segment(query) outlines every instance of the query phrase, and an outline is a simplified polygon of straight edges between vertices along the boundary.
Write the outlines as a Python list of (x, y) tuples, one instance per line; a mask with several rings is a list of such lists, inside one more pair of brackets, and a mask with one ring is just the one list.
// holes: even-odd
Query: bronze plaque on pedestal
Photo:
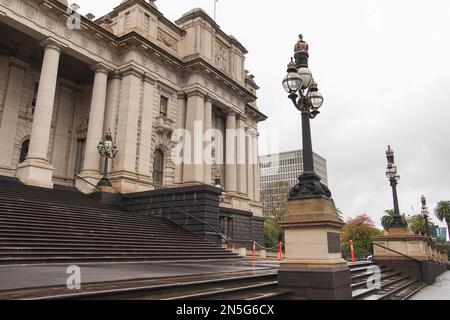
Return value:
[(341, 252), (340, 243), (340, 234), (338, 233), (329, 232), (327, 233), (328, 249), (328, 253), (339, 253)]

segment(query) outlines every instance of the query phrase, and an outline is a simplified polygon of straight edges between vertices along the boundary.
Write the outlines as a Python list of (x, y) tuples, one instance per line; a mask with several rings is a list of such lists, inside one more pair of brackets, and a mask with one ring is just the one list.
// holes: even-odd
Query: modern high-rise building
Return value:
[[(288, 188), (292, 187), (297, 183), (298, 177), (303, 171), (303, 155), (302, 150), (291, 151), (265, 155), (259, 157), (260, 173), (260, 182), (261, 198), (265, 207), (264, 212), (265, 216), (267, 216), (267, 206), (265, 206), (265, 199), (273, 199), (273, 195), (279, 192), (279, 188)], [(327, 160), (315, 153), (313, 155), (315, 173), (321, 178), (321, 182), (327, 185)]]

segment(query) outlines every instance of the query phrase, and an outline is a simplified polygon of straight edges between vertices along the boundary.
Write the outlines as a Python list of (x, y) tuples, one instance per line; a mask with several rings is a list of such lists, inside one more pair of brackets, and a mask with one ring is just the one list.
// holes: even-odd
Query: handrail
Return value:
[(82, 180), (92, 186), (98, 190), (102, 191), (101, 190), (97, 185), (95, 185), (86, 179), (82, 177), (77, 174), (76, 177), (77, 178), (81, 179)]
[[(386, 247), (379, 244), (375, 243), (372, 242), (372, 246), (377, 246), (395, 253), (405, 257), (414, 261), (418, 264), (419, 269), (420, 279), (421, 281), (425, 281), (425, 278), (423, 272), (423, 268), (422, 261), (410, 256), (392, 249)], [(374, 257), (375, 259), (375, 254)]]
[(419, 260), (415, 258), (405, 254), (389, 248), (383, 246), (376, 243), (372, 243), (372, 245), (374, 245), (390, 251), (405, 257), (415, 261), (421, 263), (421, 260)]
[(192, 218), (197, 221), (198, 221), (207, 226), (217, 235), (223, 240), (228, 243), (230, 241), (223, 234), (218, 231), (211, 225), (205, 221), (201, 220), (201, 219), (190, 214), (165, 202), (164, 199), (164, 197), (162, 197), (162, 200), (163, 206), (166, 205), (175, 210), (186, 215), (191, 218)]

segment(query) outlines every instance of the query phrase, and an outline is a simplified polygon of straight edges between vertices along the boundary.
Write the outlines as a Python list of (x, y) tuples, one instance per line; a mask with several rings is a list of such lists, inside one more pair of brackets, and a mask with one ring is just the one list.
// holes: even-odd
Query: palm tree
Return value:
[(381, 223), (384, 229), (385, 230), (387, 231), (391, 222), (393, 219), (395, 215), (395, 213), (393, 209), (387, 209), (384, 211), (385, 215), (381, 218)]
[(437, 203), (437, 207), (433, 210), (437, 218), (441, 221), (445, 221), (447, 225), (447, 229), (450, 236), (450, 201), (440, 201)]
[(410, 224), (411, 229), (415, 234), (426, 235), (427, 231), (427, 224), (425, 219), (423, 215), (419, 214), (414, 216), (413, 216), (411, 220), (411, 226)]

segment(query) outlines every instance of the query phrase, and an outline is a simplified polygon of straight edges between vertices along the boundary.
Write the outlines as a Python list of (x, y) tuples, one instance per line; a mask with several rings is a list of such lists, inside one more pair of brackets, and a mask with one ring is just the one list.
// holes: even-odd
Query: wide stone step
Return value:
[(193, 237), (179, 236), (177, 237), (156, 232), (154, 233), (148, 233), (142, 236), (131, 234), (109, 233), (91, 232), (87, 231), (83, 232), (52, 231), (46, 230), (38, 230), (31, 228), (26, 230), (25, 228), (17, 229), (8, 228), (2, 226), (0, 229), (0, 233), (3, 237), (7, 235), (12, 239), (25, 234), (31, 237), (41, 237), (56, 236), (57, 238), (64, 239), (85, 237), (91, 239), (100, 239), (118, 241), (136, 240), (147, 241), (152, 240), (157, 237), (159, 239), (170, 243), (173, 240), (193, 242), (197, 242), (200, 243), (205, 241), (198, 237)]
[(60, 222), (56, 221), (52, 221), (48, 222), (44, 220), (35, 219), (31, 219), (27, 221), (23, 221), (22, 219), (5, 219), (0, 216), (0, 224), (4, 226), (17, 227), (28, 226), (31, 222), (34, 229), (45, 228), (56, 229), (60, 228), (65, 230), (69, 229), (74, 231), (79, 230), (85, 230), (105, 232), (112, 232), (110, 233), (119, 232), (121, 233), (126, 232), (130, 232), (144, 234), (159, 232), (163, 232), (167, 235), (182, 236), (192, 236), (192, 233), (182, 230), (174, 230), (174, 229), (164, 225), (159, 226), (157, 225), (152, 226), (138, 225), (125, 226), (122, 228), (118, 225), (110, 225), (107, 223), (102, 224), (76, 223), (70, 223), (63, 221)]

